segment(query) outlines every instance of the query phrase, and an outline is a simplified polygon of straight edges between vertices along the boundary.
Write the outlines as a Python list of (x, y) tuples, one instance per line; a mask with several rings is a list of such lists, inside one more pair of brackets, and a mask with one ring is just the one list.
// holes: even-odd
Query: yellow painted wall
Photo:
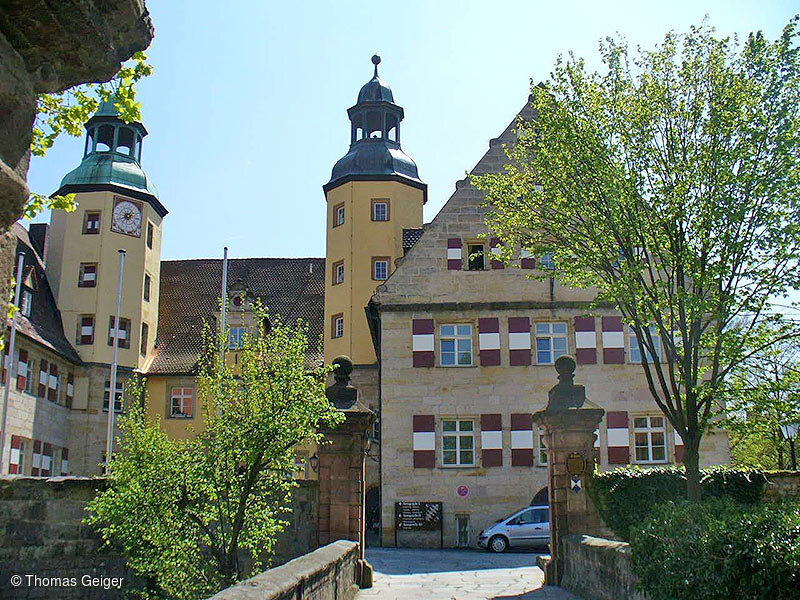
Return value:
[[(159, 415), (161, 419), (161, 427), (172, 439), (188, 439), (205, 429), (205, 423), (197, 396), (195, 380), (194, 376), (149, 376), (147, 381), (148, 403), (148, 413), (152, 419)], [(194, 398), (194, 408), (192, 418), (176, 418), (170, 417), (170, 409), (171, 391), (172, 387), (193, 387), (195, 391)]]
[[(324, 342), (325, 360), (327, 364), (337, 355), (346, 354), (357, 364), (374, 364), (376, 359), (365, 315), (364, 308), (380, 282), (372, 280), (372, 257), (390, 257), (389, 272), (394, 271), (394, 261), (402, 256), (402, 232), (404, 228), (418, 228), (422, 226), (424, 194), (422, 190), (396, 181), (358, 181), (346, 183), (327, 192), (326, 265)], [(372, 199), (390, 199), (389, 221), (381, 222), (372, 221)], [(332, 265), (344, 259), (345, 274), (343, 284), (332, 285)], [(340, 338), (332, 338), (332, 317), (340, 313), (344, 314), (344, 335)], [(345, 207), (345, 223), (333, 228), (335, 207), (343, 203)]]
[[(60, 308), (65, 333), (85, 362), (110, 363), (112, 359), (112, 348), (108, 343), (109, 318), (115, 314), (119, 265), (119, 249), (126, 249), (121, 317), (131, 320), (131, 335), (130, 348), (119, 348), (119, 365), (138, 369), (145, 361), (140, 352), (141, 321), (148, 323), (149, 331), (147, 348), (148, 354), (152, 349), (158, 325), (158, 300), (159, 296), (161, 232), (162, 219), (147, 202), (141, 202), (143, 215), (141, 238), (134, 237), (111, 231), (111, 218), (115, 196), (126, 198), (123, 194), (105, 191), (77, 193), (78, 208), (74, 212), (52, 211), (51, 230), (47, 261), (48, 277)], [(84, 314), (95, 314), (94, 345), (82, 345), (77, 343), (78, 318)], [(98, 263), (97, 283), (96, 287), (78, 287), (80, 263)], [(95, 235), (82, 233), (86, 211), (101, 211), (100, 233)], [(144, 273), (151, 275), (150, 302), (143, 301)], [(146, 241), (148, 220), (154, 224), (153, 249), (147, 248)]]

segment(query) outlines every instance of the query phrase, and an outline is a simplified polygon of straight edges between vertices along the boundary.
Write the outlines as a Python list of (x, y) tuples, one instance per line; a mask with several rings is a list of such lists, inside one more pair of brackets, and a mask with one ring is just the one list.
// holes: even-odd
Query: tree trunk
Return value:
[(783, 450), (782, 445), (780, 440), (778, 440), (777, 445), (777, 457), (778, 467), (779, 471), (784, 469)]
[(687, 441), (683, 461), (686, 470), (687, 484), (687, 497), (690, 502), (699, 502), (701, 498), (699, 459), (699, 449), (695, 443)]

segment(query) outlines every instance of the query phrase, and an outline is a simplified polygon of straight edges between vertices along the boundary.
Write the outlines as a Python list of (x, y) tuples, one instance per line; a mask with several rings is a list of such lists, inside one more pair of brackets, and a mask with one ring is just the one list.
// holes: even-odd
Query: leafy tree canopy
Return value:
[[(301, 323), (287, 325), (272, 317), (271, 328), (245, 335), (235, 361), (225, 360), (219, 350), (228, 338), (206, 331), (204, 350), (200, 358), (197, 385), (205, 428), (186, 440), (171, 439), (160, 426), (160, 418), (151, 419), (144, 406), (134, 403), (120, 420), (120, 450), (111, 460), (109, 487), (89, 504), (89, 523), (99, 528), (107, 542), (121, 548), (132, 568), (151, 583), (145, 597), (193, 600), (208, 596), (259, 571), (272, 555), (278, 534), (285, 528), (290, 507), (297, 444), (319, 441), (318, 427), (338, 423), (343, 417), (325, 398), (324, 382), (327, 369), (309, 370), (306, 365), (307, 329)], [(258, 306), (254, 322), (267, 323), (267, 312)]]
[(623, 40), (608, 38), (599, 45), (604, 72), (588, 72), (583, 60), (571, 56), (558, 60), (548, 82), (532, 88), (531, 102), (537, 118), (519, 124), (519, 142), (507, 150), (511, 162), (503, 173), (473, 177), (474, 184), (486, 191), (487, 225), (504, 242), (507, 261), (521, 247), (536, 254), (553, 253), (555, 269), (547, 274), (567, 285), (597, 289), (597, 303), (616, 306), (632, 329), (642, 351), (642, 365), (652, 396), (684, 440), (690, 498), (698, 497), (698, 451), (701, 435), (708, 429), (717, 392), (730, 370), (750, 353), (797, 335), (796, 328), (772, 308), (774, 299), (800, 287), (800, 186), (800, 67), (795, 16), (774, 43), (754, 32), (744, 41), (716, 37), (714, 29), (705, 24), (682, 35), (669, 32), (655, 49), (631, 52)]

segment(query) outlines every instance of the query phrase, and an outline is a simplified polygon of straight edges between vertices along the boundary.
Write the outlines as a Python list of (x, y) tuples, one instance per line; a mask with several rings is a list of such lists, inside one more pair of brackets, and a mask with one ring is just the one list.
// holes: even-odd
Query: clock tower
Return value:
[[(125, 123), (121, 120), (112, 102), (104, 102), (85, 125), (87, 133), (83, 160), (79, 166), (64, 177), (56, 194), (76, 193), (77, 208), (74, 212), (52, 211), (47, 258), (48, 276), (60, 310), (65, 332), (84, 362), (101, 366), (111, 364), (113, 337), (119, 336), (119, 363), (121, 370), (141, 368), (153, 347), (158, 321), (158, 312), (162, 219), (168, 212), (160, 202), (156, 189), (141, 167), (142, 141), (148, 132), (140, 122)], [(126, 250), (120, 323), (114, 324), (119, 266), (119, 250)]]

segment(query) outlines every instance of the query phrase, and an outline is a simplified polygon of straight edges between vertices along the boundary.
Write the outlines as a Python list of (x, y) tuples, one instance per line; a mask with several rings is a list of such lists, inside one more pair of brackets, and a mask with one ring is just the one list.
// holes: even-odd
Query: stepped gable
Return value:
[[(215, 324), (222, 279), (222, 259), (162, 260), (161, 268), (158, 335), (154, 356), (144, 370), (148, 374), (189, 374), (195, 372), (202, 341), (203, 321)], [(229, 282), (241, 283), (252, 297), (257, 298), (274, 314), (279, 314), (285, 324), (301, 319), (309, 325), (309, 351), (307, 357), (307, 366), (314, 367), (322, 363), (321, 339), (323, 328), (324, 258), (245, 258), (229, 260), (228, 271)]]
[[(18, 332), (50, 350), (55, 352), (68, 361), (78, 365), (82, 362), (78, 354), (64, 333), (61, 316), (47, 278), (43, 260), (36, 251), (27, 230), (19, 223), (15, 223), (10, 230), (17, 239), (16, 252), (14, 258), (14, 272), (16, 272), (17, 256), (21, 251), (25, 253), (23, 284), (32, 291), (31, 317), (26, 317), (20, 310), (18, 321)], [(12, 319), (7, 319), (7, 323), (10, 329)]]

